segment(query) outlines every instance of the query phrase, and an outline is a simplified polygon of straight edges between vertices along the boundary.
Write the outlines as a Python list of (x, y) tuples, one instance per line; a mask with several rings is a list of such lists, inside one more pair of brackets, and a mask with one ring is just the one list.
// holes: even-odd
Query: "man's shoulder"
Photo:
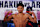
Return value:
[(16, 16), (18, 14), (12, 14), (12, 16)]
[(25, 15), (30, 15), (27, 13), (25, 13)]
[(29, 14), (27, 13), (26, 12), (25, 17), (29, 17)]

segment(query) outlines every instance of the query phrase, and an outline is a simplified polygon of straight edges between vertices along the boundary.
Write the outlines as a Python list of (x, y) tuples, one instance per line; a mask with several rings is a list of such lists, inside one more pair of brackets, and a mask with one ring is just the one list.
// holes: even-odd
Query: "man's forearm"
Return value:
[(10, 13), (7, 13), (4, 18), (4, 21), (7, 21), (8, 17), (8, 14)]
[(37, 23), (37, 20), (35, 15), (34, 18), (34, 22)]

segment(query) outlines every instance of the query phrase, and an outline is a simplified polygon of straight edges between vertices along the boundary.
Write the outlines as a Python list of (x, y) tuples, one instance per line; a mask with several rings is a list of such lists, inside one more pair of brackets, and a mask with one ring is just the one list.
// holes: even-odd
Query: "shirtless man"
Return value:
[[(32, 12), (30, 12), (34, 15), (34, 19), (30, 16), (32, 15), (26, 14), (23, 13), (24, 7), (24, 5), (22, 4), (18, 4), (17, 6), (18, 14), (14, 14), (8, 17), (9, 18), (11, 19), (13, 16), (13, 21), (15, 25), (15, 27), (26, 27), (26, 25), (28, 21), (29, 18), (31, 22), (36, 23), (37, 23), (36, 17), (34, 13)], [(5, 18), (7, 17), (7, 16), (10, 12), (9, 11)]]

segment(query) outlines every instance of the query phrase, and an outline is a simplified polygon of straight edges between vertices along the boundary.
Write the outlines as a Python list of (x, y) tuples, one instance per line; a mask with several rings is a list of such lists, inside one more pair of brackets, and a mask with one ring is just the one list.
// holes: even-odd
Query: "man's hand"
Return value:
[(11, 9), (9, 12), (8, 10), (8, 13), (12, 13)]
[(32, 15), (35, 16), (35, 14), (36, 13), (32, 12)]

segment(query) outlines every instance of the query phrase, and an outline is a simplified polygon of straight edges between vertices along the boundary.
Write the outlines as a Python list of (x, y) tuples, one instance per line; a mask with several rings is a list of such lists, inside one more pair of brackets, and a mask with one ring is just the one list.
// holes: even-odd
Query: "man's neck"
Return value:
[(18, 13), (18, 15), (23, 15), (23, 13)]

